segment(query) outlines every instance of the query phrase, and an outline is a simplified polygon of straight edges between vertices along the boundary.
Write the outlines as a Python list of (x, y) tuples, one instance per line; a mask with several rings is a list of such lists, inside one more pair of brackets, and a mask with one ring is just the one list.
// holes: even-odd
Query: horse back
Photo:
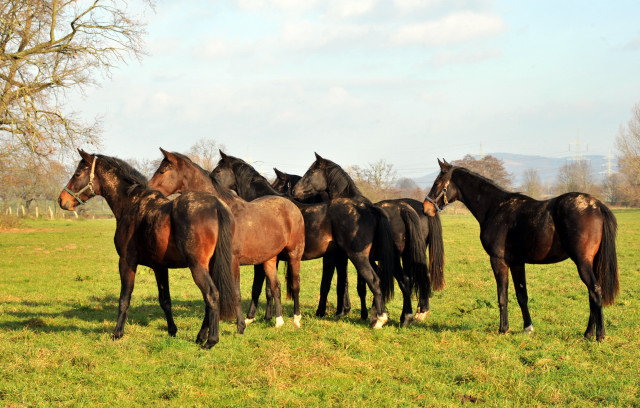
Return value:
[(276, 256), (285, 249), (293, 250), (302, 256), (305, 244), (305, 224), (301, 213), (297, 206), (284, 197), (274, 196), (264, 196), (249, 202), (240, 199), (231, 207), (236, 221), (236, 232), (234, 238), (234, 251), (240, 258), (240, 264), (255, 264), (262, 263)]

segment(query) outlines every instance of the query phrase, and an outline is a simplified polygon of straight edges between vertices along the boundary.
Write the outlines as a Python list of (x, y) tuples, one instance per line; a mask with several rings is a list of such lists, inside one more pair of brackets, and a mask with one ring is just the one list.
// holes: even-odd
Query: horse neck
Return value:
[(337, 198), (364, 199), (367, 200), (358, 188), (353, 180), (345, 172), (336, 172), (332, 175), (330, 170), (326, 170), (324, 174), (327, 181), (327, 187), (325, 191), (320, 191), (316, 194), (321, 195), (324, 193), (328, 194), (330, 200)]
[(107, 202), (117, 220), (119, 220), (125, 212), (131, 208), (139, 198), (137, 195), (130, 194), (130, 190), (134, 185), (114, 175), (113, 171), (106, 171), (97, 166), (96, 167), (96, 176), (100, 183), (100, 194)]
[(184, 193), (189, 192), (206, 192), (218, 195), (209, 174), (205, 171), (194, 166), (183, 166), (182, 183), (182, 190)]
[(238, 195), (243, 199), (247, 201), (251, 201), (257, 198), (268, 195), (284, 196), (283, 194), (274, 189), (271, 185), (265, 178), (258, 174), (253, 176), (250, 181), (246, 180), (239, 180), (238, 173), (234, 172), (236, 176), (237, 190)]
[(458, 200), (462, 202), (470, 211), (479, 222), (483, 221), (490, 210), (496, 208), (505, 197), (509, 193), (484, 178), (467, 171), (454, 170), (451, 176), (451, 180), (455, 185), (459, 193)]

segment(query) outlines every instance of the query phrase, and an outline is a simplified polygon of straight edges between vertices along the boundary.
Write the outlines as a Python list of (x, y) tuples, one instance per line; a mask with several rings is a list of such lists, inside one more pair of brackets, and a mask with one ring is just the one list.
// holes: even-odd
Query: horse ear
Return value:
[(219, 154), (221, 159), (223, 159), (227, 158), (227, 156), (220, 148), (219, 150)]
[(88, 163), (92, 163), (93, 159), (93, 156), (82, 149), (79, 148), (78, 151), (83, 160), (87, 162)]
[(285, 174), (277, 169), (278, 168), (273, 168), (274, 172), (275, 172), (277, 177), (281, 179), (283, 179), (285, 178)]
[(165, 158), (167, 158), (167, 156), (169, 152), (168, 152), (161, 147), (159, 148)]
[(440, 159), (438, 159), (438, 163), (442, 172), (446, 172), (451, 169), (452, 166), (448, 163), (447, 163), (445, 159), (443, 157), (443, 161), (440, 161)]
[(178, 161), (175, 155), (176, 154), (171, 153), (162, 149), (161, 150), (165, 158), (170, 162), (175, 164)]
[(324, 160), (320, 155), (315, 152), (314, 153), (317, 161), (321, 161)]

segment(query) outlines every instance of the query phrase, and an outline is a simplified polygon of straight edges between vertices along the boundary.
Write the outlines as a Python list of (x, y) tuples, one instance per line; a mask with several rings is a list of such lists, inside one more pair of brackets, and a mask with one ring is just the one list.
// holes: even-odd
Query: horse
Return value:
[(440, 211), (448, 204), (457, 200), (465, 204), (481, 226), (480, 240), (490, 259), (491, 266), (496, 280), (500, 318), (499, 333), (505, 333), (509, 330), (508, 313), (508, 274), (510, 269), (518, 303), (522, 312), (524, 333), (533, 333), (533, 325), (529, 311), (525, 272), (525, 264), (545, 264), (556, 263), (569, 258), (576, 264), (580, 278), (588, 289), (590, 312), (587, 328), (583, 336), (592, 338), (595, 329), (597, 342), (605, 338), (604, 320), (602, 306), (612, 304), (619, 290), (618, 271), (615, 243), (617, 222), (612, 212), (599, 200), (587, 193), (571, 192), (547, 200), (539, 201), (520, 193), (506, 191), (490, 180), (463, 167), (455, 166), (438, 159), (440, 172), (423, 204), (423, 210), (427, 215)]
[[(395, 216), (389, 216), (390, 220), (404, 219), (406, 229), (412, 227), (416, 221), (411, 222), (408, 218), (413, 218), (405, 206), (409, 206), (414, 210), (420, 219), (420, 228), (425, 239), (425, 246), (429, 249), (428, 268), (431, 278), (432, 288), (437, 291), (444, 289), (444, 249), (441, 222), (437, 214), (431, 217), (424, 215), (422, 202), (409, 198), (400, 198), (380, 201), (375, 204), (387, 210), (387, 214), (392, 211)], [(271, 185), (279, 192), (292, 197), (293, 189), (302, 176), (286, 173), (274, 168), (276, 178)], [(424, 320), (429, 312), (429, 296), (419, 296), (419, 302), (414, 318), (419, 321)], [(327, 192), (323, 191), (319, 194), (310, 196), (302, 201), (320, 202), (329, 200)], [(400, 238), (398, 245), (402, 245), (400, 232), (397, 230), (403, 226), (396, 222), (396, 238)], [(417, 246), (409, 244), (408, 247), (419, 250)], [(330, 283), (333, 271), (327, 277)], [(413, 235), (409, 232), (409, 238)]]
[[(347, 309), (346, 296), (347, 290), (346, 271), (347, 259), (352, 262), (361, 278), (373, 293), (375, 309), (371, 316), (373, 328), (380, 329), (387, 322), (388, 317), (384, 310), (384, 302), (389, 299), (393, 288), (393, 245), (389, 222), (384, 211), (369, 204), (346, 199), (334, 203), (298, 204), (305, 220), (306, 237), (305, 252), (302, 259), (315, 259), (323, 256), (323, 279), (321, 285), (321, 295), (316, 315), (324, 317), (326, 310), (326, 302), (331, 280), (324, 279), (325, 273), (337, 268), (339, 272), (337, 289), (338, 295), (338, 314)], [(227, 155), (220, 150), (221, 159), (211, 175), (225, 186), (231, 188), (246, 200), (252, 200), (265, 195), (282, 195), (275, 191), (269, 182), (252, 167), (241, 159)], [(361, 319), (367, 319), (368, 312), (366, 307), (361, 307)], [(374, 259), (378, 261), (378, 272), (374, 270)]]
[(196, 340), (204, 348), (210, 348), (219, 342), (219, 318), (237, 317), (237, 333), (243, 334), (245, 325), (240, 306), (240, 290), (232, 274), (231, 265), (232, 252), (233, 218), (228, 207), (214, 196), (204, 193), (190, 193), (171, 201), (159, 192), (148, 187), (146, 178), (122, 160), (108, 156), (88, 153), (78, 150), (82, 158), (71, 178), (60, 194), (58, 201), (62, 209), (73, 210), (97, 194), (103, 196), (112, 210), (117, 222), (114, 241), (119, 258), (119, 267), (121, 286), (117, 323), (113, 335), (114, 340), (122, 337), (135, 280), (137, 265), (146, 265), (154, 270), (159, 293), (159, 303), (165, 313), (169, 335), (175, 336), (177, 328), (173, 320), (168, 282), (168, 269), (188, 267), (196, 284), (201, 291), (205, 304), (205, 318)]
[[(424, 320), (429, 309), (429, 298), (432, 286), (431, 280), (435, 281), (434, 288), (440, 290), (444, 284), (442, 262), (442, 238), (439, 217), (424, 217), (422, 221), (409, 201), (399, 200), (386, 200), (375, 204), (385, 212), (390, 220), (396, 252), (394, 274), (403, 295), (403, 307), (400, 320), (402, 326), (407, 325), (413, 318), (411, 299), (414, 289), (418, 296), (419, 302), (417, 319)], [(294, 186), (292, 192), (294, 197), (301, 199), (321, 193), (325, 193), (333, 200), (345, 198), (371, 203), (360, 191), (351, 177), (337, 164), (316, 154), (316, 160), (305, 174)], [(428, 268), (426, 256), (426, 245), (430, 243), (433, 265), (431, 273)], [(367, 289), (359, 282), (358, 290), (362, 302)], [(421, 203), (413, 203), (414, 207)]]
[[(230, 208), (236, 222), (233, 240), (232, 270), (239, 276), (241, 265), (252, 265), (261, 264), (269, 282), (275, 300), (276, 328), (280, 327), (284, 324), (280, 294), (280, 285), (277, 275), (277, 259), (280, 254), (287, 262), (287, 298), (293, 297), (294, 305), (294, 314), (293, 323), (296, 328), (301, 328), (301, 316), (299, 300), (300, 282), (299, 276), (301, 259), (305, 245), (305, 233), (304, 220), (300, 211), (290, 200), (275, 196), (267, 196), (248, 202), (244, 200), (212, 178), (210, 174), (184, 155), (160, 149), (164, 157), (149, 183), (150, 187), (158, 190), (167, 196), (176, 193), (184, 193), (198, 191), (208, 192), (222, 201)], [(254, 319), (260, 290), (253, 291), (251, 304), (246, 323), (251, 323)]]

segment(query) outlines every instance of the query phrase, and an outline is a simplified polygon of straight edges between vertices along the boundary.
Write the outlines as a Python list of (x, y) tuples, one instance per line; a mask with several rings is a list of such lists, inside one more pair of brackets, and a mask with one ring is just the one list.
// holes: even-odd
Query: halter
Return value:
[[(443, 189), (439, 195), (434, 199), (431, 199), (428, 195), (424, 198), (432, 204), (433, 204), (436, 209), (437, 212), (441, 212), (449, 203), (449, 202), (446, 195), (450, 180), (448, 180), (445, 184)], [(443, 197), (444, 202), (444, 206), (441, 208), (438, 206), (436, 202), (441, 198), (439, 197)]]
[(94, 159), (92, 163), (91, 170), (89, 177), (89, 183), (83, 188), (79, 191), (75, 193), (70, 190), (66, 185), (63, 189), (68, 192), (73, 198), (77, 200), (80, 205), (87, 203), (81, 199), (80, 200), (80, 196), (85, 190), (89, 189), (92, 194), (90, 198), (96, 195), (93, 186), (93, 181), (95, 174), (95, 166), (97, 158), (94, 155)]

